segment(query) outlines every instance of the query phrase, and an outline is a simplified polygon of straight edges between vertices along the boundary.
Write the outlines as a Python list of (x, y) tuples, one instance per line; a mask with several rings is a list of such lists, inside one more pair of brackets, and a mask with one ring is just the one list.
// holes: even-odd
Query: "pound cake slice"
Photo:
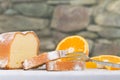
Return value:
[(12, 32), (4, 33), (0, 34), (0, 68), (15, 69), (22, 68), (22, 62), (26, 59), (30, 58), (37, 55), (39, 50), (39, 40), (36, 34), (32, 31), (27, 31), (25, 32)]
[(37, 67), (46, 63), (49, 61), (55, 60), (66, 56), (67, 52), (63, 50), (61, 50), (59, 51), (44, 52), (44, 53), (38, 55), (38, 56), (33, 57), (29, 59), (26, 59), (23, 63), (23, 68), (25, 69), (29, 69)]
[(47, 63), (46, 62), (46, 67), (48, 71), (64, 71), (77, 70), (84, 70), (85, 66), (85, 63), (82, 61), (68, 61), (54, 60), (56, 61), (51, 61)]

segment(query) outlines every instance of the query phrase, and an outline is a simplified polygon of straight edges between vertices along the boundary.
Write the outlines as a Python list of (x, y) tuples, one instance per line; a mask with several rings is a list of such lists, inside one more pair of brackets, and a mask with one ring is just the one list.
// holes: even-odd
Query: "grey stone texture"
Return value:
[(104, 13), (106, 14), (100, 14), (95, 17), (95, 22), (100, 25), (108, 27), (120, 27), (120, 16), (116, 14), (108, 13)]
[(13, 9), (9, 9), (5, 11), (4, 14), (10, 16), (12, 16), (18, 14), (18, 12)]
[(97, 42), (96, 41), (93, 51), (92, 56), (105, 55), (116, 55), (120, 56), (119, 52), (120, 53), (119, 47), (120, 49), (120, 45), (115, 43), (111, 41), (102, 40)]
[(115, 0), (97, 0), (97, 4), (99, 4), (97, 6), (93, 6), (93, 16), (95, 16), (99, 14), (102, 14), (107, 12), (106, 8), (109, 4), (113, 2)]
[(18, 4), (14, 5), (14, 9), (20, 13), (26, 16), (39, 17), (48, 17), (52, 15), (53, 7), (43, 3), (20, 3), (22, 4)]
[(107, 10), (112, 12), (115, 13), (120, 14), (120, 0), (113, 0), (115, 1), (107, 6)]
[(47, 4), (54, 5), (66, 4), (70, 4), (70, 0), (47, 0)]
[(10, 0), (13, 2), (41, 2), (46, 0)]
[(35, 31), (38, 36), (40, 39), (40, 53), (43, 52), (54, 50), (56, 49), (56, 47), (60, 41), (64, 38), (68, 36), (75, 35), (83, 36), (87, 41), (89, 45), (89, 57), (94, 56), (106, 54), (116, 55), (120, 56), (120, 0), (0, 0), (0, 33), (6, 32), (17, 31)]
[(67, 36), (69, 36), (69, 34), (64, 33), (57, 31), (52, 31), (52, 36), (54, 40), (54, 41), (57, 45), (61, 40)]
[(40, 43), (41, 47), (40, 45), (40, 50), (45, 51), (49, 50), (50, 51), (55, 50), (55, 45), (53, 39), (49, 38), (40, 38)]
[(0, 14), (4, 12), (2, 8), (0, 6)]
[(85, 38), (94, 39), (98, 37), (98, 35), (96, 33), (87, 31), (84, 31), (80, 32), (76, 35), (83, 36)]
[(52, 34), (51, 30), (47, 27), (46, 28), (41, 30), (37, 30), (35, 31), (39, 37), (47, 37), (52, 36)]
[(20, 30), (18, 31), (22, 30), (20, 31), (27, 30), (40, 30), (48, 26), (49, 21), (46, 19), (39, 19), (31, 18), (20, 16), (0, 16), (0, 28), (2, 28), (4, 33), (5, 32), (8, 31), (6, 32), (11, 31), (17, 31)]
[(93, 55), (92, 54), (93, 49), (94, 45), (94, 44), (93, 40), (89, 39), (86, 39), (89, 45), (89, 52), (90, 52), (89, 56)]
[(98, 25), (90, 25), (86, 28), (88, 31), (95, 32), (100, 32), (101, 31), (103, 27), (102, 27)]
[(102, 28), (102, 30), (97, 33), (102, 37), (111, 39), (116, 38), (120, 38), (120, 29), (116, 28)]
[(50, 4), (56, 5), (61, 4), (65, 4), (78, 5), (92, 5), (97, 3), (97, 1), (95, 0), (48, 0), (47, 3)]
[(80, 30), (85, 29), (89, 22), (89, 18), (88, 11), (85, 7), (73, 6), (60, 6), (56, 7), (56, 8), (53, 15), (53, 19), (51, 25), (51, 27), (60, 31), (67, 32), (76, 31)]
[(70, 3), (72, 5), (92, 5), (97, 3), (97, 0), (71, 0)]

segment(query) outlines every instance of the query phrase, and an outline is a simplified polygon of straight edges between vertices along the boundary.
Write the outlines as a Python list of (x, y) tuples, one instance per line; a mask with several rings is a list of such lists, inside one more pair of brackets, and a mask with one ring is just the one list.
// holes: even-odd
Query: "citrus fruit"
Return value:
[[(120, 57), (112, 55), (102, 55), (94, 57), (93, 57), (90, 59), (97, 60), (105, 62), (109, 62), (119, 64), (120, 62)], [(86, 62), (86, 68), (104, 68), (110, 70), (119, 70), (120, 68), (116, 68), (109, 66), (104, 66), (95, 64), (97, 63), (91, 62)]]
[(60, 41), (58, 45), (57, 46), (56, 50), (63, 50), (72, 49), (74, 53), (75, 52), (82, 52), (86, 54), (87, 56), (89, 54), (89, 50), (87, 41), (82, 37), (80, 36), (71, 36), (67, 37)]
[[(98, 65), (96, 63), (92, 62), (86, 62), (86, 68), (98, 68)], [(93, 57), (90, 59), (96, 60), (100, 60), (99, 56), (95, 56), (97, 57)]]
[[(84, 54), (88, 56), (89, 54), (89, 49), (87, 41), (82, 37), (81, 36), (73, 35), (75, 36), (71, 36), (67, 37), (60, 41), (58, 45), (57, 46), (56, 50), (70, 50), (71, 51), (72, 50), (73, 54), (75, 52), (79, 52), (86, 53)], [(73, 60), (76, 58), (62, 58), (63, 61), (68, 61)]]
[[(120, 62), (120, 57), (112, 55), (101, 55), (100, 58), (101, 61), (114, 63), (119, 64)], [(106, 69), (111, 70), (119, 70), (120, 68), (116, 68), (109, 66), (105, 66)]]
[(98, 57), (100, 58), (100, 60), (105, 62), (109, 62), (116, 63), (120, 62), (120, 57), (112, 55), (102, 55)]

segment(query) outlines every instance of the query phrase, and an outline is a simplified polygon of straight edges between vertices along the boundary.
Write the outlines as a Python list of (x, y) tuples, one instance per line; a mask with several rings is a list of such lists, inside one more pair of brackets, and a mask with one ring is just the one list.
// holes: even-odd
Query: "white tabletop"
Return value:
[(76, 71), (60, 71), (56, 72), (54, 71), (50, 72), (52, 71), (37, 70), (26, 70), (28, 71), (20, 70), (0, 70), (0, 80), (120, 80), (120, 72), (119, 70), (117, 71), (101, 70), (99, 69), (100, 70), (96, 69), (94, 69), (92, 70)]

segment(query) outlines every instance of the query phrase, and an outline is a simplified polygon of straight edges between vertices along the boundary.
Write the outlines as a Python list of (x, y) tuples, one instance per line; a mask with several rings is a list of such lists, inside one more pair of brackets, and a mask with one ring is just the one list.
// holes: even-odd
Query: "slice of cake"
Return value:
[(51, 61), (47, 63), (46, 62), (46, 67), (48, 68), (45, 68), (49, 71), (64, 71), (77, 70), (83, 70), (85, 67), (85, 63), (82, 61), (66, 61), (54, 60), (56, 61)]
[(37, 55), (39, 50), (39, 40), (36, 34), (32, 31), (27, 31), (25, 32), (11, 32), (0, 34), (0, 68), (14, 69), (21, 68), (22, 68), (22, 62), (26, 59), (30, 58)]
[(43, 65), (43, 64), (48, 62), (49, 61), (55, 60), (66, 56), (67, 52), (63, 50), (59, 51), (56, 51), (46, 52), (34, 57), (30, 58), (31, 59), (26, 59), (23, 63), (23, 68), (25, 69), (29, 69)]

